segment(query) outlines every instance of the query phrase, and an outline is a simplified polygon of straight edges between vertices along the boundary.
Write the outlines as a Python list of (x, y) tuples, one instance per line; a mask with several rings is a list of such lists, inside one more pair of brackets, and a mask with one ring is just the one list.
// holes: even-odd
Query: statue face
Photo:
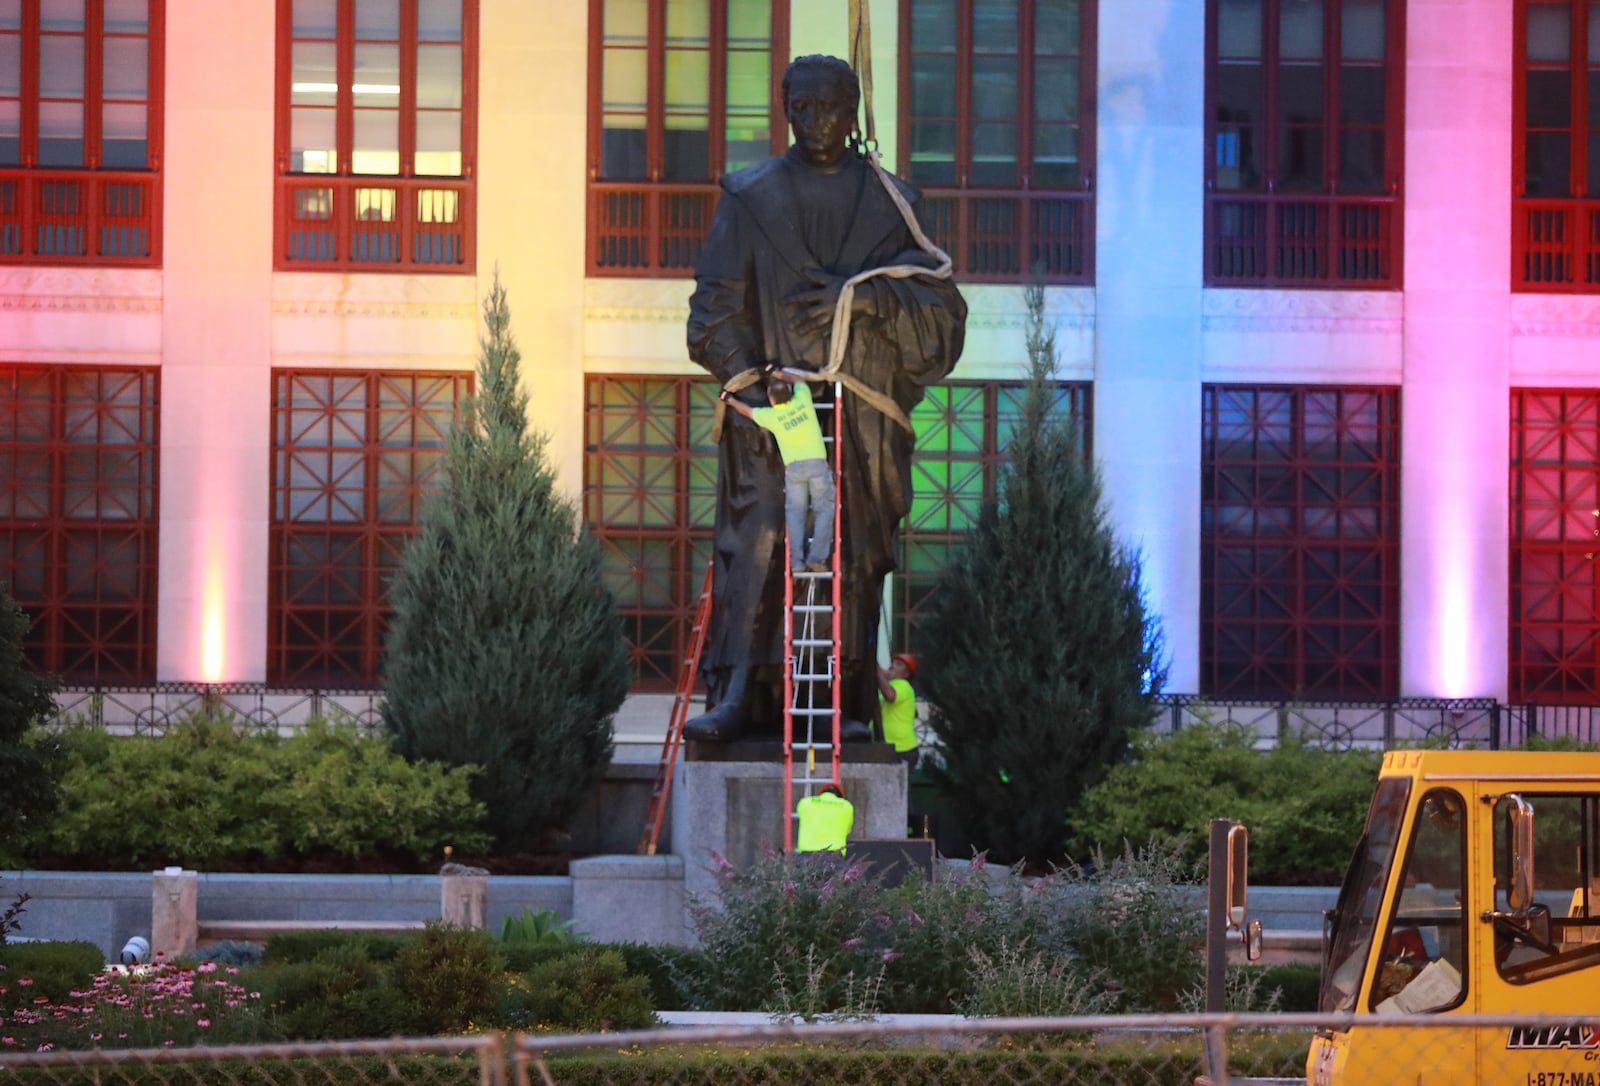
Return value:
[(803, 67), (795, 70), (791, 76), (786, 111), (797, 147), (808, 162), (821, 166), (834, 164), (843, 156), (853, 120), (848, 90), (838, 77), (824, 70)]

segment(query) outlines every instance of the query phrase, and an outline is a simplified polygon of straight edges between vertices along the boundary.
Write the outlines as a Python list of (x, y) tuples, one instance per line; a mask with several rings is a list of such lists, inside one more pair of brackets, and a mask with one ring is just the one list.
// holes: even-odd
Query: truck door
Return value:
[[(1491, 930), (1478, 943), (1489, 948), (1479, 984), (1478, 1005), (1484, 1013), (1561, 1015), (1562, 1021), (1542, 1028), (1487, 1029), (1479, 1030), (1479, 1082), (1487, 1086), (1600, 1086), (1600, 795), (1592, 784), (1494, 796), (1494, 907), (1478, 921)], [(1533, 809), (1533, 897), (1525, 920), (1518, 922), (1507, 896), (1511, 881), (1511, 811), (1518, 798)]]
[[(1473, 1010), (1468, 1002), (1469, 948), (1467, 941), (1467, 808), (1462, 794), (1452, 787), (1436, 786), (1425, 791), (1417, 801), (1408, 836), (1400, 842), (1400, 869), (1380, 913), (1369, 978), (1350, 1010), (1381, 1015), (1450, 1014)], [(1347, 1084), (1434, 1082), (1471, 1083), (1476, 1053), (1470, 1028), (1352, 1028), (1347, 1035), (1342, 1065), (1330, 1069), (1329, 1081)]]

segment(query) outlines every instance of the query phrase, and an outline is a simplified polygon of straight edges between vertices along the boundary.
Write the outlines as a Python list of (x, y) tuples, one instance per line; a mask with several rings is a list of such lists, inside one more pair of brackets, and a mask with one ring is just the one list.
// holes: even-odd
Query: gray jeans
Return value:
[[(825, 459), (809, 459), (795, 462), (787, 466), (785, 474), (785, 512), (792, 565), (826, 563), (831, 553), (836, 500), (835, 486), (831, 468)], [(808, 506), (815, 517), (809, 548), (807, 548), (805, 526)]]

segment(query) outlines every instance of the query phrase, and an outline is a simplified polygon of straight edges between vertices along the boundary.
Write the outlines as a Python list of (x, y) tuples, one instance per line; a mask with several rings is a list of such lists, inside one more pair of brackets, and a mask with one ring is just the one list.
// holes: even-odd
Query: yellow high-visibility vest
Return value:
[(797, 805), (798, 827), (796, 852), (821, 851), (834, 851), (845, 852), (848, 836), (853, 826), (854, 808), (848, 800), (830, 793), (822, 793), (802, 798)]

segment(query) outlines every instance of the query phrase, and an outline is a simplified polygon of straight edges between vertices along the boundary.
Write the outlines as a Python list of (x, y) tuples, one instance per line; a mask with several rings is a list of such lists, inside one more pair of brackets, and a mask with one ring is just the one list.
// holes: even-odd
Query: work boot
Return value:
[(715, 706), (704, 713), (687, 721), (684, 726), (684, 739), (695, 742), (726, 742), (739, 738), (747, 725), (746, 708), (749, 668), (730, 668), (726, 685)]

